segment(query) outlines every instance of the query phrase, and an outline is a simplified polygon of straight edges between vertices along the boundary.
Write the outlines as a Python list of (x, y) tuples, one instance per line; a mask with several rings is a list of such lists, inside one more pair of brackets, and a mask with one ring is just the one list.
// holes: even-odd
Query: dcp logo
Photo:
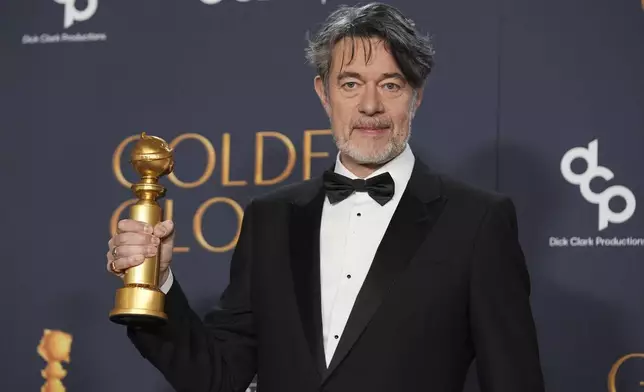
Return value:
[[(607, 181), (611, 180), (614, 176), (613, 172), (607, 168), (598, 165), (598, 142), (596, 138), (588, 144), (588, 148), (582, 147), (576, 147), (571, 149), (564, 154), (560, 164), (560, 169), (564, 178), (571, 184), (578, 185), (582, 196), (588, 201), (599, 206), (599, 231), (603, 230), (607, 227), (609, 222), (617, 224), (622, 223), (631, 218), (635, 211), (636, 201), (634, 194), (626, 187), (619, 185), (610, 186), (601, 193), (597, 194), (590, 189), (590, 184), (593, 179), (600, 177)], [(625, 200), (626, 206), (623, 211), (617, 213), (611, 210), (609, 205), (610, 200), (615, 197), (620, 197)], [(587, 167), (583, 173), (579, 174), (573, 172), (571, 167), (572, 163), (576, 159), (582, 159), (586, 161)]]
[(87, 5), (84, 10), (78, 10), (75, 5), (76, 0), (53, 0), (58, 3), (65, 5), (64, 16), (64, 27), (67, 28), (73, 25), (75, 21), (79, 21), (78, 22), (87, 20), (92, 17), (95, 13), (97, 9), (98, 5), (98, 0), (87, 0)]

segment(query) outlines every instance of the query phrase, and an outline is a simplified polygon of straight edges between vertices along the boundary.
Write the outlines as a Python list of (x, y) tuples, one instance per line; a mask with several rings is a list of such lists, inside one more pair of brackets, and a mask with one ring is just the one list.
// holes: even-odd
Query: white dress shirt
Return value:
[[(321, 303), (324, 347), (327, 366), (329, 365), (339, 342), (355, 301), (370, 268), (377, 250), (411, 176), (415, 160), (409, 144), (402, 153), (366, 178), (370, 178), (386, 172), (392, 176), (395, 184), (395, 192), (392, 199), (382, 207), (365, 192), (357, 192), (335, 205), (331, 205), (327, 197), (324, 203), (321, 219), (320, 238), (320, 257)], [(335, 172), (352, 179), (358, 178), (341, 163), (338, 155), (336, 159)], [(160, 287), (161, 291), (167, 294), (173, 282), (173, 275), (170, 270), (168, 280)]]
[[(329, 365), (339, 342), (355, 301), (370, 268), (377, 250), (411, 176), (415, 159), (409, 146), (401, 154), (373, 173), (368, 178), (387, 172), (392, 176), (395, 184), (395, 192), (393, 198), (382, 207), (365, 192), (356, 192), (346, 199), (332, 206), (327, 198), (323, 207), (320, 237), (320, 267), (323, 334), (323, 341), (327, 366)], [(334, 172), (353, 179), (358, 178), (341, 163), (338, 155)]]
[(173, 275), (171, 269), (169, 269), (169, 274), (167, 280), (161, 285), (159, 289), (165, 294), (167, 294), (169, 291), (172, 285), (173, 281)]

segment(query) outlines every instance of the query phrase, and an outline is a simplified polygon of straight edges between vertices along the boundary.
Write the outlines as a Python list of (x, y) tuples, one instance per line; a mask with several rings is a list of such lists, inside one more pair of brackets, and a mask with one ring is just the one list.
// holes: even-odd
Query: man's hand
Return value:
[(110, 272), (122, 278), (124, 270), (141, 264), (146, 257), (154, 257), (160, 250), (160, 278), (159, 285), (163, 285), (168, 277), (174, 243), (174, 225), (172, 221), (161, 222), (154, 227), (142, 222), (129, 219), (125, 219), (118, 222), (116, 235), (108, 241), (107, 263), (106, 268)]

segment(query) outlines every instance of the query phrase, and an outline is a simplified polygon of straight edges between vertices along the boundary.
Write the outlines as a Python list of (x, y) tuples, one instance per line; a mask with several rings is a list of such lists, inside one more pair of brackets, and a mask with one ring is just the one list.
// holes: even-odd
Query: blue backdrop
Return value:
[[(0, 3), (0, 128), (3, 138), (0, 160), (6, 174), (2, 191), (2, 288), (4, 352), (0, 380), (3, 391), (36, 391), (45, 382), (39, 371), (47, 365), (36, 349), (45, 329), (60, 330), (73, 336), (65, 384), (69, 391), (167, 391), (168, 383), (132, 348), (122, 328), (107, 320), (120, 282), (103, 269), (111, 225), (132, 196), (126, 184), (137, 179), (127, 161), (131, 137), (143, 131), (165, 138), (176, 147), (176, 173), (163, 181), (168, 188), (166, 211), (177, 222), (178, 236), (174, 267), (195, 309), (202, 313), (212, 306), (227, 283), (229, 261), (238, 230), (239, 212), (253, 195), (318, 174), (333, 161), (335, 152), (326, 117), (313, 90), (313, 72), (303, 61), (307, 35), (341, 2), (334, 0), (187, 0), (183, 1), (25, 0)], [(437, 67), (429, 80), (424, 101), (413, 125), (412, 145), (416, 154), (438, 169), (487, 189), (499, 190), (513, 197), (518, 209), (521, 237), (533, 281), (533, 301), (548, 391), (640, 391), (644, 378), (644, 156), (644, 5), (638, 0), (497, 0), (425, 1), (391, 0), (435, 38)], [(585, 156), (569, 165), (564, 156)], [(568, 165), (577, 176), (565, 176)]]

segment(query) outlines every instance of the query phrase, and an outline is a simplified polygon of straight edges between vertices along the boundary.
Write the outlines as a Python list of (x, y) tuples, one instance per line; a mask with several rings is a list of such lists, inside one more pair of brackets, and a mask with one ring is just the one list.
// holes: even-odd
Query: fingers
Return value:
[(157, 224), (154, 228), (153, 235), (163, 239), (173, 234), (174, 230), (174, 225), (172, 221), (171, 220), (167, 220)]
[(146, 257), (152, 257), (156, 255), (158, 250), (157, 246), (147, 245), (149, 246), (135, 245), (123, 245), (107, 252), (107, 268), (109, 272), (116, 273), (112, 268), (113, 267), (117, 270), (121, 271), (139, 265), (144, 261)]
[(146, 223), (130, 219), (123, 219), (118, 222), (117, 227), (119, 233), (130, 232), (135, 232), (149, 234), (153, 234), (153, 230), (152, 226)]
[(149, 246), (133, 245), (125, 245), (123, 246), (119, 246), (115, 249), (116, 257), (113, 259), (117, 260), (120, 258), (141, 255), (147, 257), (152, 257), (156, 255), (158, 247), (150, 245)]
[[(111, 261), (107, 263), (107, 268), (108, 272), (121, 276), (123, 275), (122, 272), (127, 269), (138, 265), (142, 263), (146, 258), (142, 255), (139, 254), (131, 256), (125, 257), (121, 257), (115, 260)], [(114, 267), (117, 271), (121, 271), (120, 274), (112, 269), (112, 261)]]
[(109, 240), (108, 244), (107, 261), (107, 270), (112, 273), (119, 276), (123, 276), (121, 271), (139, 265), (144, 261), (146, 257), (152, 257), (157, 255), (159, 246), (162, 240), (170, 236), (174, 233), (174, 226), (173, 222), (169, 220), (161, 222), (154, 226), (146, 223), (130, 219), (123, 219), (117, 223), (117, 234)]
[(159, 238), (151, 234), (146, 234), (131, 232), (127, 232), (118, 234), (111, 239), (108, 243), (108, 247), (111, 248), (117, 247), (125, 245), (157, 245), (161, 242)]

